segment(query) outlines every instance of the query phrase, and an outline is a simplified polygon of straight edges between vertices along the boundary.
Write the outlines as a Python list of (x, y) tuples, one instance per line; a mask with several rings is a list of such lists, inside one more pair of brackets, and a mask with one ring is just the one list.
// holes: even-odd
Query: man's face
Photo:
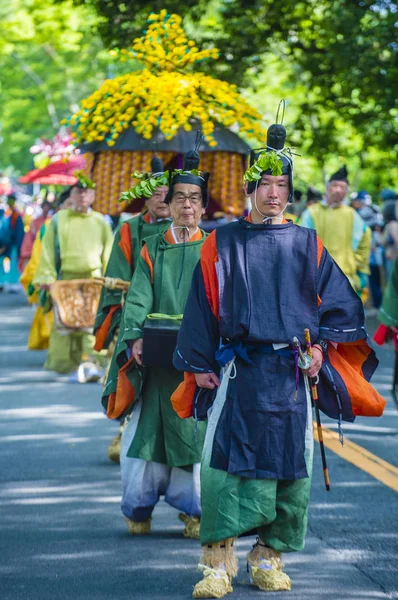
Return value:
[[(275, 176), (264, 174), (259, 182), (256, 190), (250, 194), (253, 212), (257, 213), (258, 218), (269, 217), (276, 217), (283, 211), (288, 201), (289, 195), (289, 175)], [(247, 193), (247, 184), (245, 184), (245, 190)], [(256, 202), (258, 209), (256, 209)]]
[(172, 219), (175, 226), (183, 226), (192, 228), (197, 227), (200, 220), (205, 211), (203, 207), (203, 201), (201, 188), (197, 185), (179, 183), (174, 185), (172, 197), (170, 205)]
[(146, 201), (146, 205), (150, 214), (155, 220), (159, 219), (170, 218), (170, 209), (169, 205), (165, 203), (165, 199), (168, 191), (168, 186), (162, 186), (157, 188), (151, 198)]
[(334, 180), (329, 182), (327, 190), (327, 201), (329, 205), (335, 204), (339, 204), (343, 201), (347, 194), (348, 190), (348, 184), (343, 181)]
[(90, 188), (84, 188), (74, 187), (71, 191), (70, 198), (72, 202), (73, 208), (78, 212), (85, 211), (93, 204), (95, 195), (94, 194), (94, 190)]

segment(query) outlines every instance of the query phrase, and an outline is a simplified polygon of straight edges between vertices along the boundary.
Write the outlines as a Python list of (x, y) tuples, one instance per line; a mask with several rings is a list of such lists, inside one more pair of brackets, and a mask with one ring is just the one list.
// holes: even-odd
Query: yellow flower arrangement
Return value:
[(113, 146), (121, 133), (131, 127), (146, 139), (151, 139), (154, 129), (158, 128), (168, 140), (172, 139), (181, 126), (187, 131), (192, 130), (192, 121), (199, 120), (206, 140), (212, 148), (217, 145), (213, 133), (217, 122), (227, 128), (237, 127), (242, 134), (258, 139), (264, 139), (265, 131), (261, 125), (261, 114), (242, 99), (235, 86), (198, 72), (192, 72), (192, 65), (203, 60), (218, 58), (219, 53), (216, 48), (200, 50), (193, 40), (188, 40), (181, 25), (182, 18), (175, 14), (169, 15), (165, 9), (158, 14), (151, 14), (148, 19), (149, 25), (144, 37), (135, 39), (131, 48), (112, 52), (120, 55), (120, 60), (137, 59), (145, 65), (142, 70), (106, 80), (98, 90), (82, 102), (81, 109), (65, 121), (76, 130), (76, 143), (88, 143), (106, 140), (108, 146)]

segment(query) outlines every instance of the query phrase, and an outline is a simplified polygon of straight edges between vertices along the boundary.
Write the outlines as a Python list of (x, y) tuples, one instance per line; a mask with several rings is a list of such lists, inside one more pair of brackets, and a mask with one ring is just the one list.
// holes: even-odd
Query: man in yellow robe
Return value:
[(42, 241), (49, 218), (42, 225), (33, 243), (30, 259), (26, 265), (20, 278), (20, 282), (25, 290), (29, 304), (34, 304), (38, 305), (35, 312), (28, 338), (28, 350), (43, 350), (48, 348), (50, 334), (53, 323), (53, 318), (52, 311), (45, 312), (43, 307), (39, 305), (39, 297), (38, 290), (34, 287), (32, 283), (39, 264), (42, 247)]
[[(42, 241), (42, 252), (39, 265), (33, 284), (47, 291), (57, 279), (65, 280), (88, 279), (101, 275), (105, 270), (111, 249), (113, 237), (111, 229), (101, 213), (92, 210), (91, 206), (94, 200), (94, 191), (89, 180), (83, 178), (69, 191), (73, 207), (60, 212), (51, 219)], [(48, 357), (44, 367), (62, 374), (71, 374), (70, 381), (84, 381), (79, 369), (85, 361), (93, 357), (93, 349), (94, 337), (90, 334), (80, 331), (61, 336), (53, 325), (50, 336)], [(92, 380), (101, 378), (101, 373), (97, 370), (97, 375), (89, 378)], [(94, 364), (92, 371), (96, 370)]]
[[(39, 291), (32, 283), (39, 265), (42, 248), (42, 241), (47, 226), (50, 221), (51, 217), (47, 217), (39, 229), (33, 243), (30, 258), (23, 271), (20, 278), (20, 282), (25, 290), (29, 304), (37, 305), (30, 330), (27, 344), (29, 350), (41, 350), (48, 349), (51, 329), (53, 325), (53, 316), (52, 311), (45, 311), (44, 307), (40, 306)], [(70, 190), (68, 189), (60, 195), (60, 198), (56, 208), (57, 211), (64, 210), (72, 206), (69, 197)]]
[(301, 218), (300, 225), (316, 230), (325, 247), (348, 278), (356, 291), (360, 294), (368, 287), (369, 261), (371, 246), (371, 232), (363, 220), (355, 210), (344, 202), (348, 192), (348, 173), (345, 165), (331, 177), (328, 183), (326, 198), (305, 210)]

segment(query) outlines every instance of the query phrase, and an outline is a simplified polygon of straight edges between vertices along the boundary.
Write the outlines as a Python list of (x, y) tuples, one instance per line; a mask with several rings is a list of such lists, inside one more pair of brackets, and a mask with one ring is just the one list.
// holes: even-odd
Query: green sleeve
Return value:
[(134, 275), (131, 281), (124, 308), (122, 321), (124, 328), (122, 341), (133, 340), (142, 337), (142, 332), (143, 326), (148, 314), (153, 313), (153, 305), (154, 299), (153, 288), (149, 268), (144, 259), (140, 255)]
[(370, 228), (366, 227), (356, 252), (355, 255), (357, 263), (357, 271), (366, 274), (370, 274), (369, 263), (371, 249), (372, 239), (372, 233)]
[(57, 280), (56, 261), (55, 236), (55, 231), (53, 221), (51, 220), (47, 227), (42, 240), (42, 249), (39, 264), (32, 283), (36, 285), (45, 284), (49, 284), (54, 282)]
[(120, 247), (120, 228), (114, 235), (113, 243), (107, 267), (105, 273), (107, 277), (118, 278), (130, 282), (132, 275), (131, 266), (127, 260), (124, 253)]
[[(108, 347), (110, 341), (113, 337), (116, 330), (119, 327), (122, 309), (122, 301), (124, 293), (118, 289), (110, 289), (102, 287), (99, 305), (94, 327), (94, 333), (101, 326), (107, 315), (111, 307), (118, 306), (118, 309), (113, 314), (112, 321), (109, 330), (109, 334), (104, 345), (104, 349)], [(115, 233), (109, 259), (106, 267), (105, 274), (106, 277), (115, 278), (130, 282), (132, 277), (131, 266), (129, 262), (126, 258), (119, 244), (121, 237), (120, 238), (120, 227)]]

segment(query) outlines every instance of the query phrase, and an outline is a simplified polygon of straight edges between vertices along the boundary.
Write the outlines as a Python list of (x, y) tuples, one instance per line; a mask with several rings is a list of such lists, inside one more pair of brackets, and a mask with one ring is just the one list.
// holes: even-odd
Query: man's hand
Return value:
[(46, 291), (50, 290), (52, 284), (46, 283), (42, 283), (44, 284), (39, 284), (39, 289), (42, 290), (46, 290)]
[(134, 341), (132, 348), (132, 353), (134, 357), (134, 358), (138, 365), (142, 366), (143, 342), (143, 338), (139, 338)]
[(321, 368), (323, 360), (323, 356), (322, 351), (316, 346), (312, 348), (313, 353), (312, 362), (311, 366), (307, 370), (303, 370), (304, 374), (311, 378), (315, 378), (318, 374)]
[(200, 388), (213, 389), (220, 386), (220, 381), (218, 377), (213, 373), (202, 373), (200, 374), (195, 374), (196, 383)]

